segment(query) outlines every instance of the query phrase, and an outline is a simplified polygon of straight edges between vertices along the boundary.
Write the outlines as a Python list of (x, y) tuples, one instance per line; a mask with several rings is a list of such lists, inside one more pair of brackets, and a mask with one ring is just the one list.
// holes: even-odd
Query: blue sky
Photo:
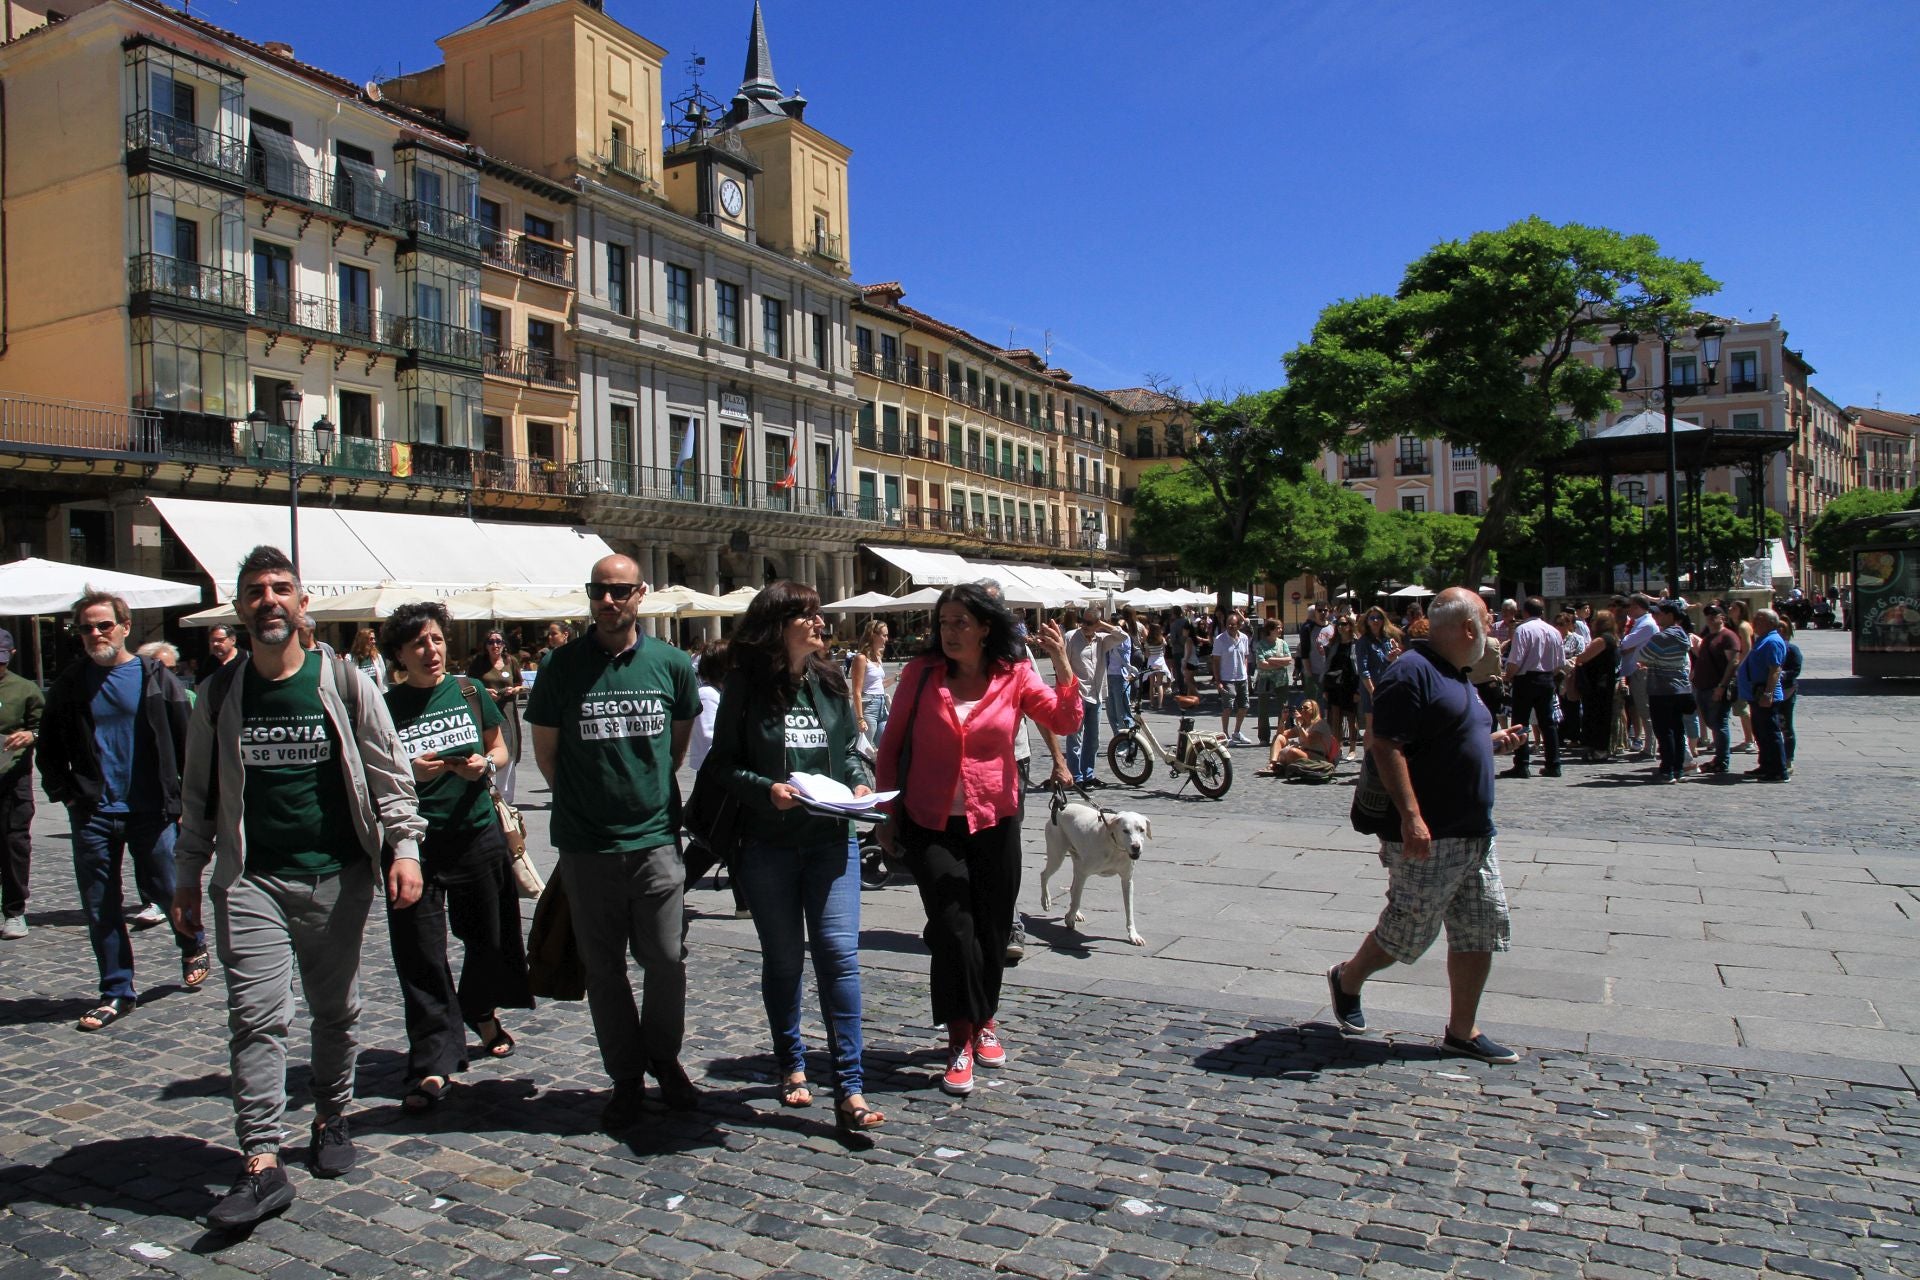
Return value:
[[(810, 99), (809, 120), (854, 148), (852, 234), (856, 278), (902, 281), (909, 303), (999, 342), (1040, 348), (1049, 329), (1056, 361), (1093, 386), (1134, 385), (1155, 373), (1197, 391), (1226, 392), (1278, 385), (1281, 354), (1307, 336), (1319, 309), (1337, 298), (1393, 289), (1405, 264), (1435, 243), (1535, 215), (1648, 234), (1725, 282), (1713, 310), (1759, 320), (1777, 312), (1833, 400), (1920, 413), (1916, 138), (1920, 140), (1920, 5), (1908, 0), (1645, 4), (1456, 3), (1036, 0), (904, 5), (765, 0), (777, 75)], [(194, 11), (258, 39), (289, 39), (303, 58), (357, 79), (437, 62), (432, 40), (486, 10), (487, 2), (201, 0)], [(752, 0), (672, 5), (606, 0), (611, 14), (667, 49), (669, 96), (681, 89), (691, 53), (707, 56), (707, 85), (723, 102), (739, 82)]]

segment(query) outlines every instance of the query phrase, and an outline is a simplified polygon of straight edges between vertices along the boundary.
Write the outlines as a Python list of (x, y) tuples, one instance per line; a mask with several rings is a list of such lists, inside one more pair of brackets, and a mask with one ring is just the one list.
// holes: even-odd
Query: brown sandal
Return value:
[(211, 967), (209, 952), (204, 947), (195, 952), (182, 957), (182, 982), (189, 991), (200, 989), (210, 974)]
[(856, 1135), (882, 1126), (887, 1118), (879, 1110), (863, 1106), (852, 1106), (842, 1103), (835, 1106), (837, 1130), (844, 1135)]

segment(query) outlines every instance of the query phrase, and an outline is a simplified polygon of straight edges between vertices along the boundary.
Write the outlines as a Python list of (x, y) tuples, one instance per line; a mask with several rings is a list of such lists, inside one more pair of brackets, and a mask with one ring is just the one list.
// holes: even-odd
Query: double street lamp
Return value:
[[(298, 517), (298, 501), (300, 486), (300, 464), (298, 442), (300, 410), (303, 404), (302, 392), (290, 382), (280, 388), (277, 404), (280, 425), (286, 429), (287, 436), (289, 481), (288, 500), (290, 527), (289, 555), (296, 579), (301, 577)], [(256, 458), (263, 462), (267, 460), (267, 429), (270, 421), (263, 409), (256, 405), (247, 420), (251, 430)], [(323, 415), (313, 426), (316, 450), (320, 466), (326, 466), (334, 443), (334, 424)]]
[[(1646, 391), (1658, 390), (1663, 397), (1666, 452), (1666, 491), (1668, 550), (1667, 567), (1667, 594), (1679, 592), (1680, 545), (1677, 498), (1677, 455), (1674, 396), (1696, 394), (1701, 388), (1716, 385), (1723, 327), (1709, 320), (1694, 330), (1694, 337), (1699, 340), (1705, 379), (1675, 385), (1672, 375), (1673, 324), (1668, 317), (1660, 316), (1655, 319), (1656, 334), (1662, 347), (1661, 385), (1641, 388)], [(1628, 391), (1637, 370), (1633, 361), (1642, 335), (1623, 326), (1611, 339), (1622, 392)]]

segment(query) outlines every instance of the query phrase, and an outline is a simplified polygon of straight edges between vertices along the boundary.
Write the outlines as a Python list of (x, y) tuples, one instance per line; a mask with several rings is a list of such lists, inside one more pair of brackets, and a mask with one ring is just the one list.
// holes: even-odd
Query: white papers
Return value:
[(900, 795), (898, 791), (872, 792), (856, 798), (849, 787), (828, 776), (794, 771), (787, 780), (804, 798), (809, 808), (851, 814), (864, 813)]

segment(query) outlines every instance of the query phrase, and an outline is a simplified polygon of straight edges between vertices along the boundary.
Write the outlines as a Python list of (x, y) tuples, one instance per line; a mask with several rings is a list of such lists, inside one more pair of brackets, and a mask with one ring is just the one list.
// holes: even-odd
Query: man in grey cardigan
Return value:
[(361, 941), (386, 848), (386, 893), (395, 907), (409, 907), (422, 893), (418, 842), (424, 831), (411, 774), (384, 701), (358, 674), (298, 644), (307, 598), (284, 552), (256, 547), (240, 566), (234, 608), (254, 638), (250, 658), (221, 667), (201, 691), (189, 727), (172, 913), (178, 929), (199, 928), (202, 878), (210, 861), (217, 953), (227, 975), (232, 1088), (243, 1168), (230, 1193), (208, 1215), (216, 1228), (246, 1227), (289, 1205), (295, 1194), (280, 1164), (288, 1034), (294, 1009), (294, 968), (312, 1017), (310, 1068), (315, 1107), (309, 1168), (318, 1176), (338, 1176), (352, 1167), (355, 1155), (344, 1113), (353, 1093)]

